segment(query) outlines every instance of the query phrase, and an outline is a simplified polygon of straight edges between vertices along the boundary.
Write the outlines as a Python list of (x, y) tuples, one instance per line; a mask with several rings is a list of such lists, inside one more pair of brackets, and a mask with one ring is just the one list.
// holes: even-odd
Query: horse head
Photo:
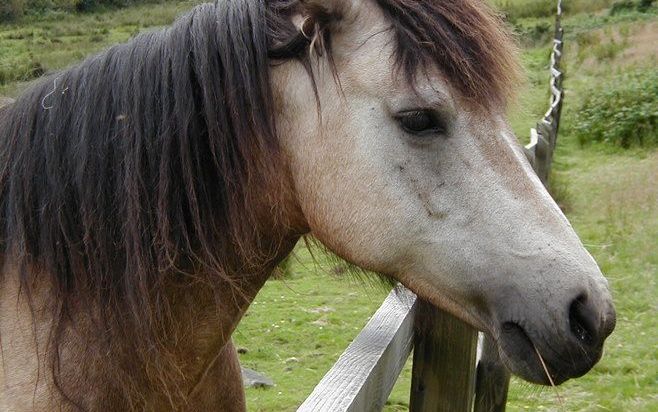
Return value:
[(614, 328), (615, 314), (605, 278), (532, 170), (504, 117), (518, 77), (513, 43), (494, 14), (478, 0), (242, 0), (200, 5), (165, 30), (146, 33), (33, 85), (12, 104), (0, 108), (0, 325), (3, 336), (0, 405), (9, 410), (54, 410), (64, 401), (90, 409), (207, 409), (211, 403), (219, 410), (244, 407), (237, 355), (230, 343), (231, 334), (276, 264), (308, 233), (344, 259), (406, 285), (422, 298), (492, 336), (508, 369), (531, 381), (548, 384), (538, 353), (543, 357), (555, 383), (586, 373), (600, 358), (604, 341)]
[[(313, 47), (310, 67), (292, 61), (273, 68), (276, 101), (281, 102), (277, 122), (299, 213), (309, 232), (339, 256), (359, 266), (397, 280), (428, 301), (494, 337), (507, 368), (529, 381), (549, 384), (536, 352), (541, 353), (555, 382), (582, 375), (600, 359), (604, 340), (614, 328), (615, 314), (606, 279), (532, 169), (505, 118), (506, 102), (516, 85), (514, 48), (500, 22), (481, 3), (468, 0), (450, 2), (377, 0), (360, 1), (336, 0), (303, 2), (304, 7), (292, 18)], [(318, 111), (312, 102), (318, 98)]]

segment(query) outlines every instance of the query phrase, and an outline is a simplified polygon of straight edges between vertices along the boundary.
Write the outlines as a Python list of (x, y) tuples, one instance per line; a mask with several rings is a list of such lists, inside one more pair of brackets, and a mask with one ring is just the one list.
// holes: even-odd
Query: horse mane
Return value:
[[(80, 310), (94, 310), (92, 322), (114, 334), (100, 339), (117, 340), (117, 333), (132, 344), (128, 349), (138, 361), (123, 365), (122, 379), (130, 379), (131, 369), (164, 362), (153, 357), (153, 348), (164, 347), (172, 309), (167, 287), (202, 281), (215, 288), (235, 286), (239, 291), (242, 276), (271, 259), (276, 247), (263, 238), (264, 213), (272, 214), (275, 221), (282, 214), (276, 186), (281, 169), (269, 75), (269, 52), (274, 50), (281, 56), (296, 57), (294, 43), (283, 41), (298, 34), (285, 14), (293, 9), (285, 2), (229, 1), (198, 6), (167, 29), (146, 33), (40, 82), (0, 113), (0, 245), (5, 256), (15, 256), (19, 264), (22, 289), (29, 293), (35, 277), (47, 278), (56, 297), (62, 301), (53, 335), (56, 345), (68, 319)], [(267, 202), (267, 211), (256, 207)], [(166, 393), (175, 393), (177, 388), (167, 388)], [(160, 376), (157, 381), (174, 381)]]
[[(18, 262), (21, 288), (29, 294), (35, 278), (48, 280), (58, 302), (52, 337), (54, 366), (58, 365), (59, 340), (74, 312), (87, 309), (107, 350), (130, 355), (138, 361), (119, 364), (113, 376), (125, 392), (137, 385), (129, 379), (145, 365), (156, 365), (160, 391), (184, 400), (182, 389), (166, 387), (168, 369), (177, 369), (156, 354), (166, 344), (163, 334), (173, 323), (167, 286), (204, 282), (217, 293), (222, 286), (240, 289), (244, 275), (272, 260), (278, 247), (261, 233), (286, 230), (279, 148), (270, 76), (272, 60), (298, 59), (312, 76), (309, 46), (320, 44), (331, 57), (330, 31), (323, 29), (333, 17), (327, 10), (296, 0), (221, 1), (198, 6), (166, 29), (142, 34), (34, 85), (14, 103), (0, 110), (0, 253)], [(504, 101), (516, 73), (513, 46), (495, 18), (481, 3), (473, 0), (431, 1), (377, 0), (396, 32), (396, 62), (412, 79), (420, 66), (436, 65), (465, 97), (473, 100)], [(312, 15), (317, 43), (293, 26), (291, 16), (299, 12)], [(265, 229), (263, 215), (279, 224)], [(132, 342), (126, 349), (116, 341)]]

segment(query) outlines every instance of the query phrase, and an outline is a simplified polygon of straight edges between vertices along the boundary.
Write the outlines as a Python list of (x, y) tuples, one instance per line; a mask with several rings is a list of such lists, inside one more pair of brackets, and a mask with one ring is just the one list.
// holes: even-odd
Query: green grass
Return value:
[[(562, 204), (575, 228), (610, 280), (619, 316), (617, 329), (607, 343), (605, 356), (589, 375), (558, 388), (565, 405), (561, 409), (552, 390), (514, 380), (509, 395), (508, 411), (658, 411), (658, 306), (655, 301), (658, 295), (658, 152), (654, 149), (623, 149), (600, 143), (581, 146), (574, 135), (576, 112), (593, 87), (629, 69), (655, 70), (656, 62), (652, 55), (629, 58), (628, 50), (635, 45), (637, 32), (658, 21), (656, 7), (646, 12), (631, 11), (609, 15), (610, 0), (574, 0), (565, 2), (568, 13), (564, 21), (566, 32), (566, 91), (563, 122), (550, 189)], [(259, 294), (234, 335), (237, 346), (247, 349), (240, 357), (243, 364), (273, 377), (275, 388), (246, 390), (250, 411), (292, 411), (301, 403), (379, 306), (387, 291), (341, 274), (343, 267), (319, 253), (317, 266), (302, 246), (283, 277), (269, 281)], [(126, 40), (139, 31), (169, 24), (173, 18), (199, 1), (169, 1), (157, 6), (137, 6), (81, 15), (60, 11), (28, 16), (16, 24), (0, 24), (0, 95), (15, 96), (31, 78), (43, 71), (56, 71), (112, 44)], [(505, 7), (517, 33), (536, 33), (530, 41), (524, 41), (523, 62), (529, 73), (525, 90), (510, 114), (512, 126), (521, 141), (527, 140), (528, 132), (547, 108), (549, 38), (542, 34), (552, 22), (547, 0), (494, 0)], [(410, 384), (410, 370), (408, 364), (385, 407), (387, 411), (406, 411)]]
[(29, 16), (17, 23), (9, 24), (0, 24), (0, 95), (14, 96), (25, 87), (25, 82), (44, 72), (50, 72), (62, 69), (90, 55), (117, 43), (126, 41), (141, 31), (168, 25), (178, 16), (195, 5), (204, 2), (200, 0), (187, 0), (185, 1), (171, 1), (158, 5), (142, 5), (120, 9), (111, 9), (92, 14), (78, 14), (65, 11), (52, 11), (41, 15)]

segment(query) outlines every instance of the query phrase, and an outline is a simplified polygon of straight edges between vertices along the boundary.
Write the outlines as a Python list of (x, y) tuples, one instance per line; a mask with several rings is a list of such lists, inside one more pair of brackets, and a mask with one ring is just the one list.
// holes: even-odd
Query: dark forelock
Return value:
[(445, 75), (447, 80), (463, 97), (472, 102), (487, 106), (505, 105), (512, 95), (520, 76), (516, 47), (503, 22), (484, 1), (476, 0), (376, 0), (392, 24), (396, 38), (395, 60), (398, 66), (411, 79), (415, 79), (418, 73), (431, 67), (436, 67)]

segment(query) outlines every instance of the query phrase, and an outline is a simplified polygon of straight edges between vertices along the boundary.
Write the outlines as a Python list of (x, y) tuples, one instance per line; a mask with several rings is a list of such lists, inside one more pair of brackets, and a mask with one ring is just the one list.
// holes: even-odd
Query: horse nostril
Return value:
[(596, 322), (597, 317), (594, 309), (587, 304), (587, 298), (583, 295), (579, 295), (571, 304), (569, 310), (569, 317), (570, 329), (573, 335), (581, 342), (589, 346), (593, 344), (597, 335), (596, 327), (597, 321)]

